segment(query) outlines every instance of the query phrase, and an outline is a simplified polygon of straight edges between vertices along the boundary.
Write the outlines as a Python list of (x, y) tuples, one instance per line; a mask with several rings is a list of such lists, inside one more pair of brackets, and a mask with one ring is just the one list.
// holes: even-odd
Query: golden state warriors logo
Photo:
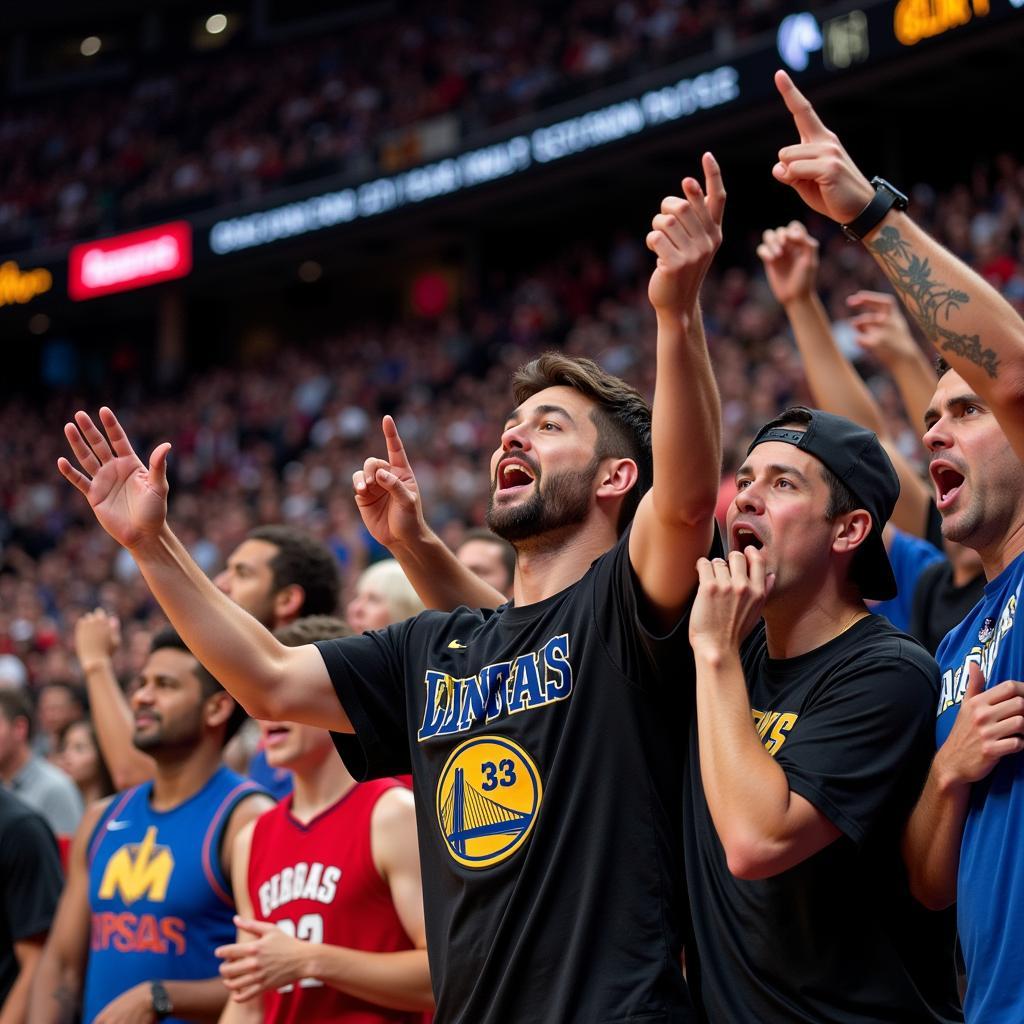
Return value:
[(542, 800), (542, 786), (539, 774), (531, 758), (519, 745), (504, 737), (484, 736), (465, 741), (453, 751), (443, 769), (437, 787), (436, 807), (439, 826), (452, 856), (459, 864), (474, 868), (486, 868), (504, 861), (523, 845), (533, 827)]
[(173, 855), (169, 848), (156, 843), (157, 827), (150, 826), (142, 842), (128, 844), (118, 849), (108, 862), (99, 889), (100, 899), (111, 899), (118, 891), (125, 904), (129, 905), (142, 898), (157, 902), (164, 901), (174, 865)]

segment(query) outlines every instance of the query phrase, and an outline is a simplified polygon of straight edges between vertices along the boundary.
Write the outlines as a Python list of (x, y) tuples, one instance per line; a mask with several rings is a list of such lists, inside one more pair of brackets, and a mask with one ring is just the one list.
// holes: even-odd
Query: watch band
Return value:
[(150, 981), (151, 1000), (153, 1011), (158, 1020), (163, 1020), (173, 1012), (173, 1005), (165, 986), (162, 981), (156, 980)]
[(842, 229), (847, 238), (853, 241), (860, 241), (875, 228), (891, 209), (905, 210), (908, 205), (907, 197), (883, 178), (876, 176), (871, 179), (871, 185), (875, 187), (875, 195), (856, 218), (847, 224), (842, 224)]

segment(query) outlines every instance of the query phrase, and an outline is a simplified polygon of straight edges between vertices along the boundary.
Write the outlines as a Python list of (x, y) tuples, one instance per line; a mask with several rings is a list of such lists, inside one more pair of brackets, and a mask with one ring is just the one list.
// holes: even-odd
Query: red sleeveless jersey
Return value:
[[(392, 903), (389, 888), (376, 870), (371, 854), (371, 814), (380, 796), (402, 784), (391, 778), (358, 784), (332, 806), (304, 826), (291, 815), (292, 795), (256, 820), (249, 859), (248, 886), (255, 919), (272, 922), (299, 939), (367, 951), (386, 952), (413, 949)], [(324, 1020), (346, 1024), (422, 1024), (424, 1014), (381, 1008), (310, 978), (264, 995), (264, 1020), (269, 1024), (313, 1024)]]

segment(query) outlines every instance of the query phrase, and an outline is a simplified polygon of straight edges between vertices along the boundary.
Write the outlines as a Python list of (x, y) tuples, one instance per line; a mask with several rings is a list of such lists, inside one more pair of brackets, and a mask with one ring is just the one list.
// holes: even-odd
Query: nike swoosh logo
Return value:
[(467, 645), (464, 644), (457, 640), (452, 640), (448, 645), (448, 649), (466, 649)]
[(112, 831), (118, 831), (126, 828), (130, 826), (131, 822), (127, 820), (111, 820), (107, 826), (107, 830)]

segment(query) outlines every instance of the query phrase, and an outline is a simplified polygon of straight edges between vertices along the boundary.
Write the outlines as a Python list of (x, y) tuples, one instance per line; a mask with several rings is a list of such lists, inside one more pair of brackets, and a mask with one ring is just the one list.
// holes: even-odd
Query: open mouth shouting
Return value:
[(496, 475), (496, 491), (509, 496), (513, 496), (519, 493), (523, 493), (537, 480), (537, 473), (525, 458), (518, 456), (512, 456), (502, 459), (497, 468)]
[(761, 550), (764, 545), (764, 541), (749, 524), (738, 522), (733, 524), (730, 537), (730, 550), (741, 551), (749, 547)]
[(952, 463), (944, 459), (937, 459), (930, 462), (929, 470), (936, 492), (936, 506), (941, 513), (953, 505), (965, 481), (965, 475), (954, 467)]

